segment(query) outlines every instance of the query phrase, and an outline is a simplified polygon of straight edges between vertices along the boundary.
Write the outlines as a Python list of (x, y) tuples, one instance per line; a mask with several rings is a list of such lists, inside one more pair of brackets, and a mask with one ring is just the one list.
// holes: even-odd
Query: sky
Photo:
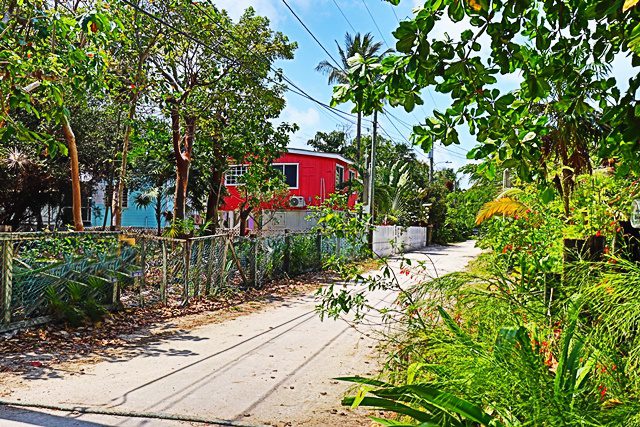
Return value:
[[(384, 48), (394, 48), (395, 42), (392, 32), (398, 27), (398, 22), (413, 15), (413, 8), (423, 5), (423, 0), (401, 0), (399, 7), (382, 0), (286, 0), (289, 5), (333, 57), (338, 59), (336, 41), (342, 45), (346, 32), (371, 32), (375, 39), (384, 43)], [(327, 104), (331, 101), (332, 86), (328, 85), (326, 76), (316, 71), (315, 67), (321, 60), (331, 60), (320, 46), (286, 7), (283, 0), (214, 0), (217, 6), (228, 11), (230, 16), (237, 19), (247, 7), (253, 7), (259, 15), (269, 17), (273, 29), (283, 33), (298, 44), (294, 59), (275, 64), (283, 69), (285, 75), (312, 97)], [(307, 148), (306, 142), (318, 131), (342, 130), (346, 125), (355, 135), (355, 125), (346, 120), (340, 119), (315, 103), (289, 91), (286, 95), (287, 105), (281, 116), (282, 121), (297, 123), (301, 129), (292, 136), (290, 147)], [(450, 97), (431, 90), (423, 94), (424, 105), (418, 107), (411, 113), (406, 113), (402, 107), (386, 107), (390, 114), (380, 117), (380, 134), (399, 142), (408, 142), (412, 126), (421, 122), (432, 115), (432, 110), (444, 110), (450, 103)], [(475, 139), (464, 128), (460, 128), (461, 145), (445, 147), (437, 144), (434, 150), (435, 170), (451, 167), (456, 169), (467, 163), (466, 153), (475, 146)], [(455, 24), (447, 20), (436, 23), (431, 35), (437, 38), (446, 33), (455, 39), (470, 25), (465, 21)], [(519, 76), (514, 75), (501, 78), (497, 86), (502, 92), (518, 88), (520, 81)], [(614, 73), (619, 81), (626, 81), (625, 76), (631, 68), (628, 60), (620, 59), (614, 65)], [(478, 41), (488, 51), (488, 37), (484, 35)], [(363, 133), (371, 133), (371, 124), (363, 121)], [(419, 160), (427, 161), (426, 154), (416, 147)], [(338, 108), (349, 111), (350, 106), (345, 105)]]

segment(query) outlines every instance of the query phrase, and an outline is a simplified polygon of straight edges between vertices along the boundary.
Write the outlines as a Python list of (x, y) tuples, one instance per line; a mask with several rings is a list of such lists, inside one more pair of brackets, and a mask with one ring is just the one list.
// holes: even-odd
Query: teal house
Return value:
[[(130, 227), (156, 229), (158, 226), (156, 216), (156, 204), (152, 203), (147, 206), (137, 206), (134, 202), (140, 191), (130, 190), (126, 189), (123, 199), (122, 224), (123, 227)], [(106, 225), (109, 226), (112, 220), (112, 210), (105, 205), (109, 200), (105, 195), (105, 186), (101, 184), (93, 194), (91, 203), (92, 207), (91, 214), (91, 226), (96, 227), (101, 227), (105, 222), (105, 213), (106, 215)], [(168, 223), (165, 213), (172, 211), (172, 204), (170, 198), (165, 197), (161, 204), (161, 209), (163, 213), (160, 226), (165, 227)]]

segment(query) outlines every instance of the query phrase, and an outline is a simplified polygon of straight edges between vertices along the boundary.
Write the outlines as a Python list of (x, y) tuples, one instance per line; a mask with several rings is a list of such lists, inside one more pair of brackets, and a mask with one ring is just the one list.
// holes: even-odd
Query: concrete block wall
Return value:
[(379, 256), (386, 257), (394, 254), (407, 252), (425, 247), (427, 240), (427, 227), (413, 227), (377, 226), (374, 231), (373, 236), (373, 251)]

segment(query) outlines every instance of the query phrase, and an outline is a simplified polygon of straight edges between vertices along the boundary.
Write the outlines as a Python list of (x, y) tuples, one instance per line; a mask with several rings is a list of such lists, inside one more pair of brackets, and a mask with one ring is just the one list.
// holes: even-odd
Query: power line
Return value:
[(387, 42), (374, 17), (367, 5), (365, 1), (366, 0), (362, 0), (362, 2), (368, 13), (379, 33), (383, 41), (387, 47), (388, 48), (390, 48), (390, 46)]
[(390, 3), (387, 4), (390, 6), (390, 7), (397, 22), (400, 24), (400, 21), (397, 14), (396, 15), (395, 7)]
[(406, 138), (391, 119), (387, 113), (386, 110), (383, 110), (383, 114), (386, 116), (389, 121), (389, 122), (395, 129), (398, 133), (408, 144), (412, 145), (410, 141)]
[(343, 17), (354, 32), (355, 33), (357, 33), (357, 31), (339, 5), (336, 0), (332, 0), (335, 5), (336, 6)]
[[(383, 126), (379, 124), (379, 127), (386, 136), (392, 141), (397, 144), (401, 143), (403, 142), (399, 141), (389, 134), (389, 133)], [(416, 147), (412, 145), (413, 151), (415, 153), (423, 157), (427, 160), (431, 159), (430, 158), (420, 151)]]
[(294, 16), (303, 27), (311, 36), (331, 59), (340, 69), (344, 69), (342, 64), (338, 63), (328, 50), (324, 46), (296, 13), (289, 5), (286, 0), (282, 0), (283, 3)]

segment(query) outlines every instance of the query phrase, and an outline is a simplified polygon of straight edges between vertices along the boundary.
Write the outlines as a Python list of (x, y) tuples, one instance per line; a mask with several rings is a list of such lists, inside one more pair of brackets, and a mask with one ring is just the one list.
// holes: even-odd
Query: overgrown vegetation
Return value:
[[(394, 419), (378, 420), (382, 425), (476, 425), (509, 426), (639, 425), (638, 353), (636, 289), (638, 285), (638, 232), (628, 221), (633, 199), (638, 197), (639, 114), (637, 96), (640, 85), (636, 66), (640, 65), (640, 10), (636, 1), (443, 1), (424, 1), (395, 31), (397, 51), (378, 63), (354, 56), (348, 81), (334, 87), (334, 104), (361, 99), (358, 109), (381, 112), (385, 102), (402, 106), (409, 112), (422, 103), (421, 91), (431, 89), (451, 97), (451, 104), (414, 128), (414, 141), (428, 151), (435, 143), (456, 144), (462, 139), (458, 129), (464, 125), (479, 143), (469, 156), (482, 162), (469, 171), (476, 184), (472, 192), (449, 195), (444, 232), (470, 228), (473, 215), (480, 234), (479, 245), (488, 250), (472, 273), (450, 275), (403, 290), (387, 266), (379, 278), (351, 277), (373, 289), (394, 289), (399, 295), (395, 309), (382, 313), (405, 331), (394, 337), (384, 381), (355, 378), (346, 379), (361, 384), (358, 394), (343, 403), (382, 408), (398, 414)], [(323, 313), (334, 316), (351, 310), (363, 317), (370, 308), (364, 291), (342, 290), (324, 295)], [(467, 27), (458, 34), (432, 39), (433, 28), (449, 21)], [(505, 192), (490, 188), (503, 171)], [(631, 63), (613, 73), (617, 60)], [(515, 86), (506, 82), (517, 75)]]

